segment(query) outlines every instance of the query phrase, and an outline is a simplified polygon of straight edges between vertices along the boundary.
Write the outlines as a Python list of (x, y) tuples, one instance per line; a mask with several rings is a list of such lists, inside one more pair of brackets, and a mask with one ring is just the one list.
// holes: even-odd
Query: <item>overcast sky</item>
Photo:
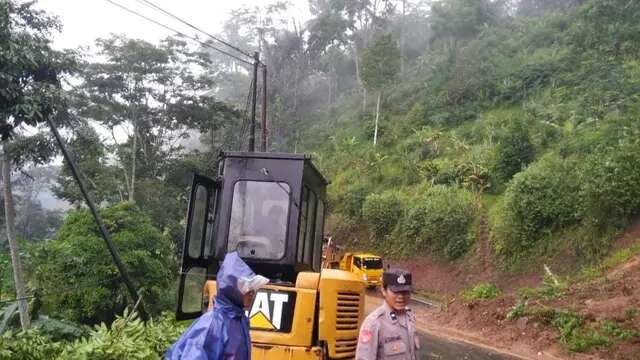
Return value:
[[(60, 49), (93, 45), (95, 39), (108, 37), (113, 33), (126, 35), (127, 37), (143, 39), (155, 43), (174, 33), (124, 10), (104, 0), (39, 0), (35, 6), (59, 17), (63, 27), (62, 32), (54, 34), (54, 47)], [(225, 20), (229, 18), (230, 11), (245, 6), (261, 6), (274, 2), (270, 0), (148, 0), (173, 14), (210, 33), (219, 33)], [(141, 0), (111, 0), (191, 36), (197, 34), (194, 30), (144, 5)], [(285, 16), (286, 20), (293, 18), (303, 23), (310, 17), (307, 0), (291, 0), (289, 9)], [(55, 198), (49, 189), (43, 189), (39, 197), (44, 207), (48, 209), (66, 209), (69, 205)], [(116, 129), (116, 137), (125, 138), (127, 133), (122, 129)], [(107, 140), (106, 131), (97, 126), (97, 130)], [(60, 165), (63, 159), (57, 158), (52, 164)]]
[[(75, 48), (79, 46), (92, 45), (95, 38), (107, 37), (112, 33), (124, 34), (133, 38), (140, 38), (148, 41), (155, 42), (173, 34), (169, 31), (127, 12), (104, 0), (39, 0), (36, 6), (59, 17), (64, 26), (62, 32), (55, 36), (54, 46), (58, 48)], [(151, 2), (202, 29), (208, 32), (215, 33), (219, 32), (225, 19), (229, 18), (229, 11), (247, 5), (263, 5), (273, 2), (265, 0), (150, 0)], [(141, 0), (112, 0), (190, 35), (196, 34), (193, 30), (142, 4)], [(294, 17), (298, 20), (304, 22), (309, 16), (307, 0), (290, 0), (291, 4), (288, 17)]]

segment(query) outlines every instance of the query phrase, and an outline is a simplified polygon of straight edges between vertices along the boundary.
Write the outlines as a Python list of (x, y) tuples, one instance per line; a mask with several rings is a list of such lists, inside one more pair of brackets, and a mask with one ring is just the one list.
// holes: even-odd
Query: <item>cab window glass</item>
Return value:
[(303, 260), (304, 248), (304, 243), (306, 231), (308, 199), (308, 191), (306, 187), (303, 187), (302, 195), (302, 199), (300, 207), (300, 216), (299, 231), (297, 243), (297, 260), (300, 264)]
[(278, 260), (284, 256), (287, 230), (287, 221), (289, 210), (289, 198), (290, 188), (287, 183), (280, 182), (237, 181), (234, 187), (228, 243), (228, 251), (237, 250), (240, 256), (246, 258), (252, 258)]
[(180, 306), (181, 311), (185, 313), (200, 312), (202, 308), (203, 300), (203, 288), (206, 278), (206, 273), (207, 269), (202, 267), (193, 267), (188, 270), (185, 275), (185, 280), (182, 291), (182, 295), (183, 297)]
[(383, 267), (382, 259), (378, 258), (368, 258), (364, 259), (363, 264), (367, 269), (382, 269)]
[(194, 202), (192, 210), (191, 219), (188, 249), (188, 255), (192, 258), (196, 258), (200, 257), (204, 229), (207, 204), (207, 189), (202, 185), (198, 185), (195, 192)]
[(313, 270), (319, 271), (321, 266), (322, 256), (323, 231), (324, 223), (324, 204), (322, 200), (318, 198), (317, 203), (316, 217), (315, 226), (314, 247), (313, 254)]
[(205, 240), (204, 255), (207, 257), (213, 255), (213, 245), (214, 241), (213, 236), (214, 236), (213, 227), (215, 219), (217, 198), (217, 192), (214, 191), (212, 195), (209, 198), (209, 202), (206, 221), (207, 223), (205, 236)]
[(354, 259), (354, 265), (359, 268), (361, 268), (362, 264), (361, 266), (361, 259), (356, 257)]

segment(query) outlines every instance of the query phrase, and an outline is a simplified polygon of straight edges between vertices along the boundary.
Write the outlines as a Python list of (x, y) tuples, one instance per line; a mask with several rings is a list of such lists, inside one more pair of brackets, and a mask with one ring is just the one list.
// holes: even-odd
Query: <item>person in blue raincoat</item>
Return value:
[(166, 353), (165, 360), (250, 360), (250, 347), (249, 321), (244, 312), (251, 304), (257, 290), (268, 282), (266, 278), (255, 274), (239, 256), (237, 252), (227, 253), (217, 275), (217, 286), (218, 290), (213, 311), (205, 313), (189, 327), (176, 343), (172, 345)]

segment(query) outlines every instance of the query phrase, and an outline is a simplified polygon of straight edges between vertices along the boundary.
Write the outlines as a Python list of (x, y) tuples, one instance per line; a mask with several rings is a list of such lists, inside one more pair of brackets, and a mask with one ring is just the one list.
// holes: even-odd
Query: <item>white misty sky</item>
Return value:
[[(172, 34), (170, 31), (127, 12), (104, 0), (39, 0), (36, 6), (59, 17), (64, 27), (60, 34), (56, 34), (54, 44), (55, 48), (75, 48), (79, 46), (93, 45), (95, 38), (107, 37), (112, 33), (124, 34), (129, 37), (143, 39), (154, 43)], [(223, 23), (229, 16), (230, 10), (245, 6), (259, 6), (269, 4), (273, 1), (260, 0), (151, 0), (151, 2), (198, 27), (206, 31), (214, 34), (220, 31)], [(184, 25), (148, 7), (138, 0), (112, 0), (189, 35), (194, 35), (195, 31)], [(301, 22), (306, 21), (309, 17), (308, 5), (307, 0), (291, 0), (287, 18), (294, 18)]]
[[(38, 0), (36, 7), (59, 17), (63, 27), (61, 33), (54, 33), (54, 47), (60, 49), (93, 46), (95, 39), (109, 37), (112, 33), (123, 34), (128, 37), (141, 39), (154, 43), (175, 33), (170, 31), (126, 11), (104, 0)], [(185, 20), (209, 33), (215, 34), (221, 32), (224, 21), (229, 18), (231, 10), (247, 6), (263, 6), (275, 2), (271, 0), (149, 0), (154, 4)], [(190, 36), (196, 35), (196, 31), (181, 23), (143, 4), (141, 0), (113, 0), (113, 1), (184, 33)], [(303, 24), (310, 17), (307, 0), (290, 0), (289, 9), (282, 17), (288, 20), (293, 19)], [(44, 207), (50, 209), (65, 209), (68, 205), (54, 197), (50, 190), (45, 189), (40, 197)], [(106, 130), (95, 126), (105, 141), (110, 142), (110, 136)], [(116, 129), (116, 137), (120, 141), (126, 138), (125, 129)], [(53, 161), (53, 165), (59, 165), (63, 162), (60, 157)], [(184, 144), (194, 146), (197, 142), (197, 137), (193, 137), (190, 144)], [(199, 38), (204, 39), (206, 35), (198, 34)], [(220, 43), (218, 47), (225, 48)]]

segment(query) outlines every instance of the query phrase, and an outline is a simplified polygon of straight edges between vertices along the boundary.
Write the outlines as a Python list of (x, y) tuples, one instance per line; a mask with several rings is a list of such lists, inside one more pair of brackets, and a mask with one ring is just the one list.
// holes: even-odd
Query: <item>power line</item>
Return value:
[(191, 28), (202, 33), (215, 40), (242, 54), (252, 59), (253, 55), (209, 33), (208, 33), (192, 24), (167, 11), (150, 1), (146, 0), (136, 0), (139, 2), (146, 4), (151, 7), (159, 11), (172, 18), (181, 22)]
[(114, 1), (110, 0), (104, 0), (107, 2), (135, 15), (166, 29), (172, 31), (181, 36), (190, 39), (199, 43), (203, 46), (210, 48), (235, 59), (238, 61), (248, 65), (254, 65), (254, 64), (228, 52), (221, 49), (215, 47), (194, 37), (185, 34), (177, 30), (159, 22), (137, 12), (129, 8)]

